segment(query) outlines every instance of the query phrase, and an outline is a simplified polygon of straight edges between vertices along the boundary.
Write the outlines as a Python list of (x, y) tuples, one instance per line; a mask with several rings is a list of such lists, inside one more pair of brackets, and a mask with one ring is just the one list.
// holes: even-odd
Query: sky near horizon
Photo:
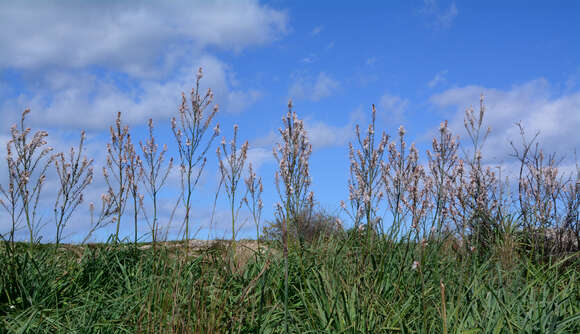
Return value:
[[(416, 142), (423, 156), (442, 120), (449, 120), (452, 131), (464, 139), (463, 112), (470, 106), (478, 106), (480, 93), (485, 96), (487, 124), (493, 128), (484, 153), (488, 164), (511, 164), (509, 140), (519, 140), (515, 122), (521, 121), (529, 134), (540, 131), (540, 141), (546, 150), (571, 158), (580, 143), (580, 3), (576, 1), (388, 1), (182, 1), (154, 2), (118, 1), (0, 1), (0, 157), (0, 184), (6, 184), (5, 147), (10, 128), (25, 108), (31, 108), (29, 126), (49, 131), (49, 144), (60, 151), (69, 150), (83, 128), (88, 134), (86, 154), (95, 159), (95, 182), (87, 189), (85, 202), (67, 229), (67, 241), (81, 241), (89, 223), (86, 206), (106, 190), (101, 173), (108, 130), (119, 110), (137, 142), (143, 139), (148, 118), (155, 120), (158, 143), (174, 147), (169, 120), (177, 114), (182, 92), (192, 90), (198, 66), (203, 68), (202, 87), (213, 89), (222, 133), (209, 152), (207, 165), (195, 195), (193, 222), (199, 238), (230, 237), (229, 216), (224, 192), (219, 196), (211, 228), (210, 224), (218, 177), (215, 150), (222, 136), (230, 140), (234, 123), (239, 125), (239, 138), (250, 142), (249, 158), (264, 182), (264, 220), (272, 220), (277, 196), (274, 184), (275, 161), (272, 152), (288, 101), (292, 97), (295, 111), (304, 120), (312, 146), (311, 169), (315, 198), (328, 213), (339, 214), (339, 200), (348, 200), (348, 142), (353, 140), (355, 124), (368, 125), (372, 103), (377, 107), (377, 128), (393, 136), (401, 124), (407, 129), (409, 142)], [(46, 225), (42, 233), (44, 242), (53, 239), (51, 201), (55, 195), (55, 179), (50, 180), (42, 193)], [(162, 201), (163, 217), (166, 221), (174, 204), (180, 178), (174, 170)], [(239, 227), (242, 238), (255, 236), (255, 229), (250, 221)], [(127, 214), (122, 236), (132, 236), (132, 228)], [(181, 212), (179, 207), (170, 233), (176, 235)], [(8, 232), (4, 211), (0, 215), (0, 233)], [(103, 240), (111, 229), (96, 233), (95, 240)], [(248, 215), (242, 209), (240, 222)]]

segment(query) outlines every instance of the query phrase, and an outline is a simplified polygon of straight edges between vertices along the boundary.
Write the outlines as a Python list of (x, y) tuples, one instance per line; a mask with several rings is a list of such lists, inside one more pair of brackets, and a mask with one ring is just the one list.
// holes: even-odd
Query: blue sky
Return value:
[[(424, 152), (440, 122), (447, 119), (455, 132), (464, 138), (462, 116), (465, 108), (479, 103), (479, 95), (484, 93), (492, 132), (486, 147), (487, 163), (510, 165), (509, 139), (517, 139), (516, 121), (521, 121), (530, 134), (537, 130), (546, 149), (570, 157), (580, 143), (580, 56), (580, 5), (575, 1), (506, 1), (466, 2), (420, 0), (399, 2), (293, 1), (205, 1), (137, 2), (3, 1), (0, 5), (0, 141), (5, 142), (10, 128), (24, 108), (31, 107), (30, 126), (49, 131), (50, 145), (64, 151), (83, 128), (89, 135), (87, 154), (94, 157), (97, 177), (87, 192), (87, 203), (104, 191), (101, 169), (108, 128), (120, 110), (138, 140), (143, 138), (147, 118), (155, 119), (159, 142), (174, 146), (168, 120), (176, 115), (181, 92), (191, 90), (197, 67), (204, 67), (203, 86), (213, 88), (220, 110), (218, 120), (226, 138), (231, 138), (233, 124), (239, 124), (241, 138), (250, 142), (249, 156), (264, 181), (264, 219), (272, 219), (276, 195), (274, 184), (275, 163), (271, 152), (290, 97), (300, 117), (304, 119), (314, 150), (312, 157), (313, 190), (320, 205), (333, 214), (339, 212), (339, 201), (347, 199), (348, 160), (347, 145), (354, 133), (353, 125), (368, 123), (371, 104), (376, 103), (378, 128), (393, 134), (402, 123), (408, 130), (409, 136)], [(194, 224), (200, 228), (199, 237), (229, 236), (227, 207), (223, 195), (218, 202), (214, 223), (210, 234), (209, 219), (217, 181), (215, 147), (196, 195)], [(69, 228), (70, 240), (80, 240), (88, 222), (86, 208), (81, 208)], [(178, 182), (175, 174), (165, 194), (164, 213), (169, 213)], [(47, 208), (54, 195), (50, 186), (42, 193)], [(243, 236), (252, 236), (253, 227), (249, 222), (240, 229)], [(51, 239), (50, 213), (46, 215), (45, 239)], [(6, 166), (0, 166), (0, 183), (6, 183)], [(125, 224), (124, 233), (131, 235), (130, 224)], [(2, 233), (8, 227), (0, 222)]]

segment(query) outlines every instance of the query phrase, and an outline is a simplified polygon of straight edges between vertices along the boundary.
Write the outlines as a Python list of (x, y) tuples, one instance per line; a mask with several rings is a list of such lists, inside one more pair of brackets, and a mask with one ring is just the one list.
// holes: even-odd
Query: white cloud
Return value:
[(262, 97), (262, 94), (259, 90), (251, 89), (247, 91), (239, 90), (235, 90), (228, 93), (227, 98), (227, 107), (226, 111), (232, 113), (239, 113), (245, 110), (257, 101)]
[(289, 90), (289, 95), (294, 99), (307, 99), (313, 101), (318, 101), (334, 94), (338, 89), (340, 85), (339, 81), (335, 80), (324, 72), (320, 72), (316, 78), (305, 76), (296, 76), (292, 85)]
[(144, 123), (147, 119), (166, 120), (175, 115), (181, 100), (181, 92), (189, 92), (194, 83), (194, 69), (200, 66), (204, 68), (204, 77), (201, 82), (204, 93), (210, 86), (214, 92), (215, 102), (219, 104), (222, 112), (238, 113), (249, 107), (261, 97), (261, 93), (256, 89), (240, 90), (232, 90), (231, 68), (213, 56), (205, 55), (195, 61), (195, 66), (181, 68), (173, 79), (163, 82), (155, 80), (141, 80), (131, 89), (121, 89), (113, 80), (98, 77), (85, 71), (75, 72), (57, 72), (48, 76), (44, 90), (39, 89), (30, 95), (22, 94), (16, 99), (6, 101), (0, 107), (3, 121), (13, 123), (18, 113), (26, 107), (32, 108), (31, 119), (34, 123), (48, 126), (93, 129), (104, 129), (113, 121), (116, 111), (122, 111), (124, 120), (130, 124)]
[(457, 8), (454, 2), (450, 4), (446, 10), (440, 8), (436, 0), (424, 0), (423, 6), (420, 12), (424, 15), (432, 19), (433, 19), (432, 25), (438, 28), (445, 29), (450, 28), (455, 18), (459, 13)]
[(174, 114), (179, 105), (181, 92), (188, 92), (194, 83), (197, 66), (203, 66), (205, 74), (202, 84), (204, 90), (211, 87), (222, 112), (240, 113), (254, 103), (263, 95), (258, 89), (239, 87), (232, 68), (207, 52), (207, 47), (238, 51), (251, 46), (270, 42), (285, 34), (288, 22), (286, 13), (272, 9), (253, 0), (208, 2), (182, 0), (169, 2), (124, 3), (105, 1), (78, 4), (65, 1), (23, 3), (14, 1), (0, 2), (0, 69), (8, 68), (17, 71), (22, 79), (24, 88), (17, 92), (11, 89), (10, 82), (0, 82), (0, 122), (13, 123), (23, 109), (30, 106), (32, 124), (60, 127), (80, 127), (88, 129), (102, 129), (110, 123), (117, 111), (121, 111), (125, 120), (131, 124), (141, 123), (149, 118), (166, 119)]
[(486, 156), (492, 159), (506, 159), (511, 150), (509, 144), (510, 139), (519, 144), (519, 130), (513, 125), (520, 120), (529, 135), (540, 131), (539, 141), (546, 151), (569, 156), (580, 146), (580, 137), (577, 132), (580, 126), (580, 91), (573, 92), (566, 94), (553, 94), (551, 85), (544, 79), (537, 79), (519, 85), (515, 85), (507, 90), (502, 90), (473, 85), (449, 89), (439, 94), (433, 95), (429, 100), (435, 105), (441, 108), (450, 108), (453, 112), (450, 116), (450, 124), (453, 130), (461, 136), (465, 142), (465, 132), (463, 128), (463, 120), (464, 110), (471, 105), (478, 111), (479, 97), (482, 92), (485, 97), (486, 113), (485, 120), (492, 130), (486, 145)]
[(353, 132), (352, 130), (353, 126), (350, 124), (343, 126), (335, 126), (319, 121), (313, 121), (305, 120), (305, 128), (310, 142), (312, 146), (313, 150), (317, 150), (328, 147), (341, 146), (345, 145), (351, 137)]
[(253, 148), (249, 148), (247, 154), (247, 167), (251, 162), (254, 171), (258, 171), (263, 164), (268, 163), (274, 161), (273, 153), (271, 148), (257, 147)]
[(47, 67), (80, 68), (97, 64), (138, 77), (148, 77), (157, 74), (160, 63), (170, 66), (180, 58), (208, 46), (238, 51), (248, 46), (266, 43), (275, 39), (287, 29), (288, 19), (285, 13), (260, 4), (256, 1), (182, 1), (163, 2), (116, 2), (104, 1), (81, 3), (65, 1), (36, 2), (4, 1), (0, 3), (0, 52), (0, 62), (2, 66), (29, 70)]
[(448, 9), (441, 14), (437, 16), (438, 24), (442, 27), (446, 28), (450, 27), (453, 21), (458, 14), (458, 11), (456, 6), (453, 2)]
[(339, 86), (339, 82), (333, 79), (324, 73), (320, 73), (314, 85), (312, 99), (316, 101), (321, 99), (332, 95), (336, 91)]
[(445, 77), (448, 72), (448, 70), (443, 70), (436, 73), (436, 74), (432, 80), (427, 83), (428, 87), (433, 88), (439, 84), (443, 83), (447, 80), (446, 79)]
[(388, 94), (390, 93), (386, 93), (381, 96), (378, 106), (379, 108), (378, 110), (379, 114), (386, 116), (389, 121), (393, 122), (399, 122), (403, 121), (404, 117), (404, 113), (409, 105), (409, 99), (404, 99), (399, 96)]

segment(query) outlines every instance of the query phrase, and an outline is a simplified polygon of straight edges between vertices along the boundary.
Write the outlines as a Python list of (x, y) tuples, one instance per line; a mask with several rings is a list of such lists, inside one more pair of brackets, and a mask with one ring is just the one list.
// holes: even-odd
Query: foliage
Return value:
[[(517, 256), (508, 266), (493, 258), (480, 257), (477, 253), (454, 248), (454, 240), (410, 245), (413, 251), (407, 256), (407, 244), (380, 240), (372, 244), (370, 266), (362, 261), (360, 249), (368, 246), (364, 238), (329, 236), (324, 241), (307, 244), (301, 258), (294, 252), (289, 253), (289, 331), (295, 333), (327, 333), (440, 332), (461, 333), (465, 332), (530, 333), (577, 333), (580, 329), (579, 257), (571, 256), (548, 262), (535, 262), (524, 256)], [(241, 241), (237, 261), (245, 261), (237, 266), (230, 266), (231, 254), (223, 244), (203, 248), (185, 257), (185, 247), (173, 244), (159, 245), (157, 253), (141, 244), (139, 250), (129, 244), (81, 246), (62, 248), (56, 253), (49, 247), (38, 247), (31, 251), (20, 243), (14, 256), (9, 256), (7, 247), (0, 252), (0, 333), (91, 333), (114, 332), (177, 333), (283, 333), (284, 307), (282, 303), (284, 264), (279, 248), (265, 248), (262, 256)], [(422, 247), (422, 259), (417, 258)], [(420, 265), (413, 265), (416, 258)]]
[[(322, 210), (317, 210), (313, 209), (312, 211), (306, 210), (302, 211), (296, 218), (295, 224), (289, 225), (287, 233), (290, 240), (297, 241), (301, 240), (309, 243), (333, 236), (339, 236), (343, 231), (342, 223), (338, 217), (329, 214)], [(265, 240), (282, 242), (282, 222), (278, 219), (272, 222), (266, 222), (266, 225), (263, 229), (263, 237)]]

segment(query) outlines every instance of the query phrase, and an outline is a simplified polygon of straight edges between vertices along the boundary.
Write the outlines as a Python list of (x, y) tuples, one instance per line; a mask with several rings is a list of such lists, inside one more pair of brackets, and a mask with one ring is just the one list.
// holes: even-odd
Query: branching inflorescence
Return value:
[(236, 203), (236, 197), (239, 183), (247, 157), (248, 143), (247, 141), (243, 143), (241, 147), (238, 147), (237, 142), (238, 125), (234, 125), (234, 134), (229, 146), (229, 150), (224, 137), (220, 145), (217, 149), (217, 155), (219, 163), (219, 168), (229, 201), (231, 211), (232, 237), (233, 251), (235, 255), (236, 227), (235, 223), (240, 209), (243, 203), (243, 199)]
[(184, 238), (189, 245), (190, 231), (190, 221), (192, 202), (192, 195), (207, 161), (206, 154), (213, 141), (219, 134), (219, 123), (216, 123), (212, 133), (207, 140), (204, 139), (207, 131), (210, 127), (218, 110), (217, 104), (210, 112), (205, 111), (213, 102), (213, 93), (210, 88), (203, 96), (200, 92), (200, 82), (203, 75), (201, 67), (196, 78), (196, 83), (190, 94), (189, 105), (185, 93), (182, 93), (182, 101), (179, 111), (179, 122), (174, 117), (172, 120), (172, 130), (176, 139), (177, 143), (180, 161), (180, 168), (182, 191), (181, 198), (183, 202), (185, 211), (185, 215), (183, 223), (184, 231)]
[(261, 197), (263, 190), (262, 179), (256, 175), (256, 174), (251, 163), (250, 162), (248, 170), (248, 175), (245, 179), (246, 188), (247, 192), (243, 199), (243, 200), (247, 207), (250, 212), (251, 216), (256, 227), (256, 239), (258, 243), (258, 249), (260, 252), (260, 223), (263, 206), (263, 202)]
[(107, 192), (102, 201), (111, 203), (113, 210), (116, 215), (112, 218), (112, 222), (116, 224), (114, 242), (119, 242), (119, 235), (121, 223), (121, 219), (125, 209), (128, 196), (131, 189), (131, 180), (129, 176), (129, 168), (134, 149), (130, 139), (129, 129), (128, 125), (123, 126), (121, 119), (121, 112), (118, 111), (114, 126), (110, 127), (111, 142), (107, 144), (107, 152), (106, 165), (103, 169), (103, 174), (108, 188)]
[(83, 193), (87, 186), (92, 182), (93, 176), (93, 169), (92, 167), (93, 159), (88, 159), (86, 156), (81, 159), (81, 155), (86, 137), (85, 131), (82, 131), (78, 148), (71, 147), (68, 156), (62, 152), (56, 155), (55, 162), (55, 167), (58, 177), (59, 185), (54, 207), (54, 214), (56, 229), (56, 249), (63, 238), (63, 231), (77, 207), (83, 202), (84, 198)]
[[(377, 212), (384, 195), (382, 188), (381, 173), (381, 165), (386, 147), (388, 143), (388, 137), (384, 131), (378, 141), (375, 135), (375, 126), (376, 110), (374, 104), (372, 107), (372, 120), (368, 127), (367, 135), (362, 139), (359, 127), (357, 124), (355, 130), (356, 140), (358, 145), (356, 151), (352, 143), (349, 143), (350, 171), (349, 188), (349, 199), (351, 207), (351, 212), (347, 211), (354, 223), (355, 229), (362, 227), (361, 222), (364, 220), (368, 233), (373, 230), (378, 232), (380, 219)], [(346, 204), (341, 202), (342, 209), (346, 210)]]
[(53, 149), (47, 146), (46, 138), (49, 134), (42, 130), (34, 133), (30, 139), (31, 128), (25, 127), (26, 115), (30, 113), (30, 109), (26, 109), (22, 114), (19, 126), (11, 126), (11, 137), (7, 145), (7, 161), (9, 177), (9, 184), (7, 189), (0, 186), (0, 191), (5, 198), (0, 203), (9, 212), (11, 219), (11, 229), (9, 233), (9, 239), (13, 245), (14, 235), (23, 218), (28, 231), (30, 246), (38, 241), (38, 233), (42, 223), (37, 211), (41, 192), (46, 180), (46, 173), (54, 158), (50, 153)]
[[(167, 152), (167, 147), (165, 144), (160, 151), (155, 140), (154, 133), (154, 124), (151, 118), (148, 122), (149, 136), (145, 143), (140, 142), (142, 154), (140, 169), (141, 179), (144, 187), (152, 201), (153, 209), (153, 214), (152, 219), (149, 224), (153, 246), (155, 248), (157, 243), (159, 231), (158, 214), (158, 207), (159, 193), (166, 182), (173, 165), (173, 158), (170, 158), (167, 166), (164, 166), (165, 156)], [(141, 198), (141, 208), (147, 219), (148, 217), (147, 212)]]
[(308, 140), (306, 132), (304, 128), (303, 121), (298, 119), (297, 114), (292, 109), (292, 102), (288, 102), (288, 112), (282, 119), (284, 127), (279, 130), (283, 142), (277, 144), (273, 151), (274, 156), (279, 165), (275, 175), (275, 180), (278, 193), (280, 197), (280, 201), (277, 205), (276, 213), (279, 219), (282, 223), (282, 235), (284, 243), (287, 245), (288, 237), (288, 224), (298, 224), (298, 216), (305, 212), (309, 213), (313, 206), (314, 201), (313, 196), (313, 192), (309, 191), (311, 183), (311, 178), (309, 168), (309, 159), (312, 152), (312, 147)]

